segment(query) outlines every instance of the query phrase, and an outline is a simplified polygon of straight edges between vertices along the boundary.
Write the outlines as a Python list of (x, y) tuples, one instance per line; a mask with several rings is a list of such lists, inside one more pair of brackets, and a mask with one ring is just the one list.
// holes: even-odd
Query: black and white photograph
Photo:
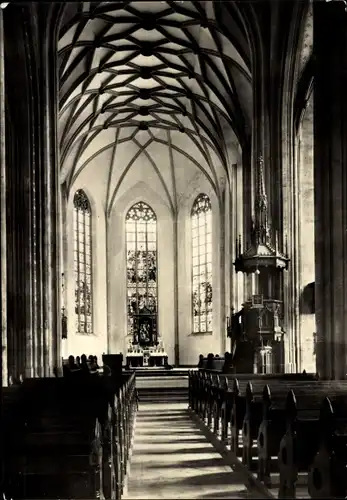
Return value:
[(0, 2), (0, 170), (1, 299), (0, 500), (98, 500), (347, 499), (347, 0), (120, 0), (99, 2), (32, 0)]

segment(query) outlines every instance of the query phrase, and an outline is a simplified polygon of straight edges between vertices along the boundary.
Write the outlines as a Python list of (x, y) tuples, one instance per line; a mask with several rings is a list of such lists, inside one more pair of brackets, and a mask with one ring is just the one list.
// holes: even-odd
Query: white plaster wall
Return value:
[[(78, 178), (78, 182), (73, 185), (70, 191), (67, 203), (66, 229), (68, 242), (65, 269), (67, 304), (66, 303), (68, 322), (68, 338), (64, 347), (66, 353), (74, 355), (80, 355), (84, 353), (87, 355), (94, 354), (101, 360), (102, 354), (107, 352), (107, 306), (106, 283), (106, 243), (105, 216), (103, 203), (104, 197), (104, 186), (103, 179), (97, 175), (91, 175), (93, 171), (85, 169)], [(88, 197), (91, 205), (92, 215), (91, 221), (92, 237), (92, 279), (93, 301), (93, 335), (83, 335), (76, 333), (74, 308), (75, 304), (74, 260), (73, 207), (73, 196), (78, 189), (83, 189)]]
[[(207, 354), (211, 352), (219, 355), (223, 354), (224, 340), (224, 334), (221, 330), (221, 316), (225, 314), (221, 310), (221, 296), (220, 292), (221, 272), (220, 245), (220, 222), (222, 214), (216, 194), (205, 177), (199, 175), (194, 183), (190, 184), (179, 208), (178, 217), (178, 293), (179, 315), (179, 357), (181, 365), (196, 365), (200, 353)], [(192, 258), (191, 251), (191, 228), (190, 215), (192, 206), (196, 197), (202, 192), (210, 196), (212, 207), (212, 251), (213, 269), (212, 278), (213, 300), (213, 334), (199, 334), (193, 333), (192, 316), (192, 289), (191, 278), (192, 274), (191, 265)]]
[(157, 217), (158, 280), (158, 331), (169, 357), (169, 362), (174, 363), (174, 323), (175, 319), (174, 304), (174, 266), (173, 243), (173, 218), (167, 204), (158, 193), (154, 186), (149, 185), (145, 180), (137, 180), (137, 176), (133, 175), (133, 185), (128, 181), (128, 188), (115, 202), (109, 223), (108, 239), (109, 265), (109, 271), (107, 276), (109, 293), (109, 349), (110, 353), (119, 352), (126, 353), (127, 345), (127, 318), (126, 285), (126, 256), (125, 219), (127, 212), (133, 204), (142, 201), (150, 205)]
[[(158, 224), (158, 330), (163, 339), (170, 363), (174, 363), (175, 328), (179, 335), (179, 362), (184, 365), (196, 365), (199, 354), (211, 352), (222, 355), (229, 346), (226, 336), (226, 316), (230, 316), (230, 305), (235, 303), (235, 277), (230, 282), (230, 276), (233, 272), (232, 260), (233, 244), (239, 223), (232, 223), (231, 218), (238, 212), (237, 220), (242, 220), (242, 203), (238, 203), (239, 190), (235, 191), (234, 186), (240, 179), (232, 177), (231, 186), (225, 180), (225, 173), (217, 157), (211, 151), (212, 167), (208, 167), (199, 151), (184, 134), (172, 133), (172, 140), (179, 144), (181, 152), (173, 149), (171, 157), (167, 146), (153, 142), (145, 151), (133, 158), (139, 147), (129, 142), (118, 145), (116, 154), (113, 159), (111, 147), (88, 161), (87, 151), (78, 165), (86, 161), (71, 189), (67, 205), (67, 247), (65, 267), (68, 323), (68, 339), (65, 344), (65, 354), (95, 353), (100, 357), (103, 352), (115, 353), (126, 352), (128, 342), (127, 334), (126, 282), (125, 216), (129, 208), (139, 200), (149, 204), (156, 213)], [(191, 245), (190, 211), (195, 198), (202, 191), (210, 196), (213, 210), (213, 334), (192, 334)], [(92, 210), (93, 258), (94, 336), (78, 336), (74, 331), (73, 214), (73, 197), (76, 189), (84, 189), (91, 202)], [(178, 229), (177, 234), (178, 256), (178, 311), (175, 311), (174, 270), (174, 218), (172, 209), (176, 196), (178, 207)], [(232, 142), (228, 146), (228, 154), (231, 165), (238, 160), (237, 146)], [(108, 209), (112, 200), (112, 208), (109, 219), (104, 216), (108, 196)], [(147, 139), (144, 131), (139, 137), (140, 144), (145, 143)], [(221, 190), (218, 196), (211, 183), (216, 183)], [(224, 191), (224, 202), (218, 197)], [(182, 152), (188, 153), (188, 159)], [(178, 316), (178, 325), (174, 324)]]

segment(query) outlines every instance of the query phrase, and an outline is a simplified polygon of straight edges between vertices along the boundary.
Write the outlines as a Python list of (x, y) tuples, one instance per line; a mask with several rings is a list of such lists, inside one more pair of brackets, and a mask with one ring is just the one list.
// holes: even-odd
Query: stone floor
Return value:
[(187, 410), (187, 403), (167, 404), (144, 404), (140, 405), (136, 423), (134, 442), (126, 490), (123, 498), (127, 500), (148, 499), (164, 499), (168, 500), (185, 499), (237, 499), (260, 498), (259, 492), (249, 490), (245, 485), (240, 475), (225, 463), (221, 455), (216, 451), (191, 419)]

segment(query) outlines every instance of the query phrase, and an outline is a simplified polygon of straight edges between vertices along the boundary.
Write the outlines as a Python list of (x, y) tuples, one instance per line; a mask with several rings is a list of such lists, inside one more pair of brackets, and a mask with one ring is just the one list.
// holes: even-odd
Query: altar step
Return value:
[(136, 386), (138, 393), (140, 403), (144, 402), (169, 403), (188, 402), (188, 375), (171, 377), (173, 376), (158, 375), (136, 378)]
[(128, 370), (124, 370), (130, 373), (134, 370), (136, 374), (136, 378), (143, 378), (163, 376), (168, 377), (177, 377), (188, 376), (188, 371), (192, 369), (197, 369), (193, 367), (191, 368), (178, 368), (168, 369), (161, 367), (138, 367), (140, 368), (135, 368)]
[(138, 391), (139, 401), (140, 404), (147, 403), (188, 403), (188, 389), (143, 389)]

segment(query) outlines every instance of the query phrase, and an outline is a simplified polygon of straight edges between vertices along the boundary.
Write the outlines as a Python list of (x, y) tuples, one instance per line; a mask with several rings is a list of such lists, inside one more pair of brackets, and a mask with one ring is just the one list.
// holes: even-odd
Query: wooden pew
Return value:
[(189, 373), (190, 387), (190, 399), (192, 404), (192, 408), (205, 422), (206, 418), (208, 426), (215, 425), (215, 432), (220, 432), (220, 425), (224, 402), (224, 396), (226, 383), (220, 373), (207, 370), (201, 370)]
[(316, 381), (314, 375), (306, 375), (298, 374), (295, 379), (292, 374), (283, 374), (277, 377), (270, 375), (262, 375), (249, 377), (248, 381), (244, 379), (235, 379), (233, 382), (233, 388), (231, 397), (233, 401), (231, 408), (230, 422), (231, 430), (231, 449), (238, 455), (240, 451), (239, 440), (240, 431), (242, 431), (242, 443), (243, 461), (249, 468), (253, 467), (250, 451), (258, 434), (258, 428), (261, 422), (263, 409), (262, 402), (262, 398), (264, 386), (268, 381), (278, 394), (285, 394), (293, 387), (310, 385)]
[(188, 372), (189, 384), (189, 399), (191, 403), (191, 408), (203, 419), (207, 418), (209, 425), (211, 425), (212, 419), (212, 411), (216, 392), (214, 389), (214, 379), (216, 379), (218, 375), (211, 376), (213, 375), (206, 371), (200, 371), (197, 370)]
[(209, 369), (207, 368), (208, 364), (208, 358), (204, 358), (203, 361), (203, 365), (201, 369), (210, 371), (215, 372), (221, 373), (224, 365), (225, 361), (224, 357), (214, 357), (212, 363), (213, 368)]
[[(22, 409), (27, 408), (25, 415), (26, 426), (21, 445), (16, 451), (22, 462), (16, 478), (18, 484), (11, 496), (17, 498), (95, 498), (117, 499), (121, 498), (133, 427), (137, 402), (135, 384), (135, 374), (133, 374), (114, 395), (111, 402), (110, 388), (105, 389), (102, 378), (85, 381), (72, 382), (61, 379), (38, 379), (26, 381), (24, 385)], [(27, 403), (31, 403), (30, 410)]]
[(16, 462), (17, 457), (15, 452), (16, 442), (20, 437), (17, 430), (24, 425), (24, 421), (22, 421), (22, 414), (20, 406), (20, 385), (11, 385), (13, 386), (1, 388), (1, 450), (2, 456), (1, 487), (5, 495), (11, 490), (13, 471), (17, 469), (18, 464)]
[(102, 459), (102, 433), (99, 421), (90, 415), (85, 415), (79, 419), (78, 430), (66, 430), (63, 425), (61, 429), (49, 432), (49, 427), (39, 432), (34, 432), (28, 429), (25, 435), (21, 452), (22, 462), (21, 473), (17, 475), (18, 480), (17, 487), (13, 495), (14, 498), (23, 499), (46, 498), (99, 498), (103, 496)]
[(91, 379), (87, 381), (59, 379), (29, 379), (23, 383), (23, 403), (26, 420), (26, 424), (21, 446), (18, 450), (22, 463), (21, 471), (18, 475), (18, 484), (14, 498), (97, 498), (103, 494), (103, 426), (107, 418), (107, 399), (98, 386), (96, 380)]
[(209, 389), (212, 383), (212, 379), (210, 375), (200, 371), (197, 370), (193, 371), (189, 371), (188, 374), (189, 396), (190, 406), (198, 415), (202, 417), (207, 415), (207, 407), (209, 403), (210, 393)]
[[(192, 390), (197, 392), (191, 396), (193, 400), (197, 400), (195, 407), (199, 407), (197, 413), (204, 421), (207, 417), (207, 425), (211, 428), (212, 422), (217, 433), (221, 432), (223, 441), (228, 445), (229, 439), (228, 429), (230, 424), (231, 431), (230, 440), (231, 448), (235, 453), (239, 453), (239, 434), (243, 426), (244, 420), (246, 413), (246, 389), (247, 385), (250, 380), (254, 386), (256, 394), (261, 397), (265, 381), (276, 381), (276, 384), (286, 393), (291, 387), (293, 382), (298, 383), (312, 381), (317, 379), (316, 374), (285, 374), (281, 375), (251, 374), (240, 374), (240, 378), (235, 378), (234, 374), (225, 374), (213, 373), (207, 370), (201, 370), (192, 372), (190, 376), (196, 378), (192, 383)], [(258, 436), (253, 434), (258, 431), (252, 424), (251, 428), (254, 440)], [(245, 435), (247, 442), (248, 438), (247, 431)], [(243, 458), (246, 462), (247, 457)]]
[(347, 477), (346, 473), (347, 461), (347, 455), (346, 451), (347, 441), (347, 417), (345, 405), (337, 404), (326, 397), (323, 402), (320, 410), (319, 423), (320, 438), (318, 445), (318, 450), (310, 467), (308, 478), (308, 492), (312, 498), (346, 498), (347, 488)]
[(136, 388), (136, 377), (134, 371), (119, 392), (118, 396), (115, 395), (113, 410), (113, 418), (112, 422), (113, 430), (113, 450), (116, 494), (116, 499), (121, 498), (124, 488), (124, 483), (127, 470), (127, 466), (130, 455), (136, 412), (138, 408), (138, 400)]
[[(262, 420), (260, 425), (257, 439), (258, 457), (258, 478), (262, 480), (266, 485), (271, 486), (271, 472), (278, 472), (277, 456), (281, 440), (286, 431), (287, 425), (287, 396), (288, 392), (285, 393), (273, 384), (264, 387), (262, 398)], [(318, 411), (320, 405), (326, 394), (331, 394), (333, 397), (336, 390), (338, 394), (347, 393), (347, 384), (343, 382), (321, 381), (307, 384), (304, 383), (293, 385), (296, 394), (300, 397), (300, 402), (304, 398), (310, 399)]]
[[(339, 436), (328, 427), (328, 434), (322, 429), (322, 423), (329, 423), (326, 408), (323, 417), (321, 408), (323, 391), (316, 389), (308, 394), (290, 391), (287, 396), (285, 409), (286, 413), (286, 431), (280, 443), (278, 458), (280, 477), (279, 492), (280, 498), (293, 498), (300, 483), (298, 479), (300, 472), (305, 481), (305, 489), (307, 489), (307, 477), (309, 469), (316, 457), (316, 463), (320, 461), (321, 455), (317, 459), (317, 454), (320, 445), (325, 436), (330, 434), (334, 435), (336, 450), (344, 449), (342, 455), (336, 454), (336, 464), (341, 464), (341, 459), (346, 448), (346, 434), (347, 416), (347, 408), (346, 385), (345, 381), (329, 381), (324, 394), (328, 395), (337, 419), (342, 423), (342, 431)], [(311, 481), (311, 491), (318, 492), (319, 488)], [(325, 489), (330, 488), (326, 482)], [(343, 497), (347, 496), (345, 491)], [(331, 417), (331, 422), (335, 419)]]
[[(308, 488), (312, 498), (322, 498), (326, 496), (336, 498), (345, 498), (347, 493), (347, 381), (320, 381), (313, 375), (292, 374), (285, 376), (259, 376), (251, 374), (238, 380), (229, 375), (220, 377), (200, 370), (199, 375), (191, 372), (192, 382), (190, 386), (194, 391), (194, 378), (205, 386), (205, 391), (200, 389), (190, 396), (196, 412), (199, 407), (199, 397), (204, 397), (207, 402), (211, 399), (215, 407), (219, 404), (222, 408), (221, 412), (215, 411), (214, 416), (222, 421), (220, 440), (228, 446), (228, 413), (231, 414), (231, 433), (236, 441), (242, 428), (242, 446), (233, 445), (231, 438), (231, 446), (248, 469), (258, 473), (258, 479), (270, 487), (275, 485), (271, 484), (272, 474), (280, 470), (279, 498), (295, 498), (298, 473), (306, 473), (306, 491), (299, 493), (308, 496)], [(217, 437), (219, 437), (219, 426), (207, 414), (207, 424)], [(331, 409), (325, 400), (324, 412), (321, 408), (322, 401), (328, 395), (331, 402)], [(256, 439), (258, 449), (253, 447)], [(211, 401), (207, 406), (210, 412)], [(203, 412), (201, 418), (205, 421)], [(334, 426), (330, 423), (334, 419)]]
[[(317, 416), (321, 402), (326, 394), (330, 395), (333, 401), (347, 394), (347, 382), (341, 382), (306, 380), (299, 380), (271, 380), (270, 385), (263, 386), (264, 381), (258, 379), (248, 383), (243, 397), (237, 393), (237, 388), (231, 392), (234, 399), (232, 426), (232, 438), (231, 447), (239, 457), (241, 452), (242, 462), (249, 470), (258, 472), (258, 478), (271, 488), (271, 472), (277, 472), (279, 467), (279, 461), (272, 458), (278, 454), (281, 440), (286, 431), (288, 408), (286, 408), (286, 396), (290, 387), (294, 389), (300, 401), (300, 406), (314, 410)], [(306, 465), (312, 458), (313, 448), (307, 460), (303, 451), (297, 454), (303, 457), (300, 472), (306, 471)], [(242, 421), (242, 450), (238, 446), (238, 437)], [(295, 491), (292, 486), (288, 496), (292, 498)], [(319, 436), (315, 432), (313, 442), (318, 442)], [(310, 432), (314, 432), (314, 424), (308, 427)], [(254, 443), (257, 438), (257, 449), (254, 448)], [(310, 436), (309, 432), (306, 432), (305, 436)], [(262, 385), (264, 389), (260, 395)], [(237, 443), (233, 447), (233, 441)], [(309, 445), (305, 451), (310, 449)]]

